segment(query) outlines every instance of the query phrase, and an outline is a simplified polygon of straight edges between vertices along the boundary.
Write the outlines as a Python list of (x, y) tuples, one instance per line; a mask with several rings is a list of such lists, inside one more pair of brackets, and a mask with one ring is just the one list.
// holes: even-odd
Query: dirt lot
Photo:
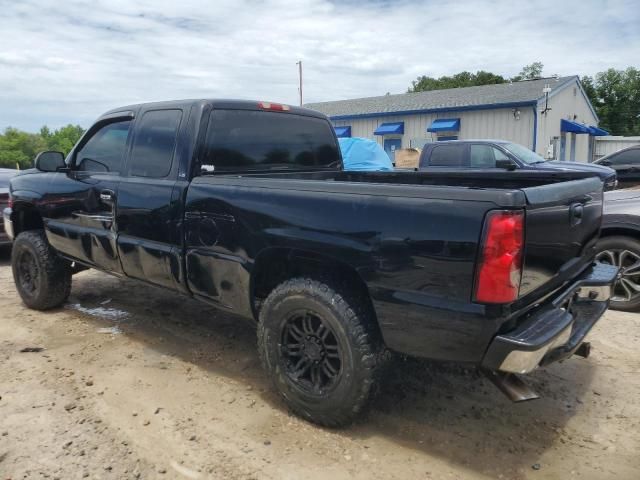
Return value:
[[(404, 361), (366, 418), (349, 429), (334, 431), (318, 428), (291, 416), (270, 389), (261, 371), (254, 346), (253, 327), (196, 302), (149, 287), (90, 271), (77, 275), (67, 308), (41, 314), (23, 307), (15, 292), (6, 254), (0, 260), (0, 479), (44, 478), (299, 479), (331, 478), (534, 479), (640, 479), (640, 315), (609, 312), (592, 333), (593, 353), (588, 360), (576, 358), (534, 373), (530, 381), (544, 398), (527, 404), (510, 404), (486, 379), (467, 369), (412, 360)], [(44, 347), (42, 352), (20, 352), (27, 347)]]

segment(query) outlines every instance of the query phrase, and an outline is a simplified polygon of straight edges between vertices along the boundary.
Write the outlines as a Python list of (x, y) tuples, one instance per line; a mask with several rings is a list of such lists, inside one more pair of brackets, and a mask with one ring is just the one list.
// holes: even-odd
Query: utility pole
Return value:
[(303, 104), (303, 90), (302, 69), (302, 62), (301, 60), (295, 63), (300, 67), (298, 68), (299, 78), (299, 98), (300, 106), (304, 105)]

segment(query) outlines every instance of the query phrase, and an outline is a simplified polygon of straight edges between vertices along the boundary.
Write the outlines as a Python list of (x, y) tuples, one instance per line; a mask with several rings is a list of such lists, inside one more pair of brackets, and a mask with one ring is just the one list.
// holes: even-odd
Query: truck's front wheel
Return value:
[(30, 308), (38, 310), (46, 310), (59, 306), (68, 298), (71, 287), (71, 269), (69, 263), (58, 256), (48, 243), (43, 230), (34, 230), (20, 233), (13, 244), (12, 253), (12, 269), (16, 288), (23, 302)]
[(295, 278), (282, 283), (271, 292), (261, 308), (258, 332), (258, 347), (262, 363), (279, 393), (295, 413), (311, 421), (325, 426), (336, 427), (350, 423), (366, 406), (374, 389), (382, 346), (376, 335), (369, 309), (355, 296), (342, 295), (325, 283), (309, 278)]

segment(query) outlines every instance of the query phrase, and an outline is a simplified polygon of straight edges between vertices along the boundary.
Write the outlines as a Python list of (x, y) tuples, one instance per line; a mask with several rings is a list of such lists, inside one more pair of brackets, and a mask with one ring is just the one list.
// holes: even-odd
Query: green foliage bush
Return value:
[(30, 133), (22, 131), (12, 127), (5, 128), (4, 133), (0, 134), (0, 168), (17, 168), (24, 169), (33, 167), (33, 161), (38, 152), (49, 150), (54, 150), (63, 152), (66, 155), (85, 131), (79, 126), (70, 124), (59, 129), (52, 131), (46, 126), (42, 127), (39, 133)]

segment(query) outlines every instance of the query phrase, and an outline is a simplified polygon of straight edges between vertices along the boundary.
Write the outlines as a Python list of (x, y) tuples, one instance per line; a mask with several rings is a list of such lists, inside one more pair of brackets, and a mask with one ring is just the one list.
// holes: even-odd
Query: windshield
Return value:
[(520, 160), (528, 164), (542, 163), (546, 161), (543, 157), (523, 146), (518, 144), (512, 143), (502, 144), (503, 147)]

